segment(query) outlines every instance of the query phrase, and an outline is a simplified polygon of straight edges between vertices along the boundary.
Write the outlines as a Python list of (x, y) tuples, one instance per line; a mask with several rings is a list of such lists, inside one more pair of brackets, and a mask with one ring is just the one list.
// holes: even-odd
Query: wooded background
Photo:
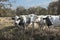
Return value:
[[(31, 7), (27, 9), (25, 7), (21, 6), (17, 7), (14, 11), (11, 7), (14, 5), (12, 4), (13, 2), (8, 1), (10, 0), (0, 0), (0, 16), (3, 17), (9, 17), (7, 16), (11, 17), (16, 15), (15, 14), (19, 15), (26, 14), (30, 14), (34, 13), (32, 14), (43, 15), (50, 15), (48, 14), (53, 15), (60, 15), (60, 0), (58, 1), (49, 3), (48, 7), (46, 8), (44, 8), (40, 6), (35, 7)], [(4, 4), (3, 2), (8, 2), (8, 4)], [(9, 5), (9, 9), (8, 7)], [(16, 1), (17, 0), (15, 0), (15, 1)]]

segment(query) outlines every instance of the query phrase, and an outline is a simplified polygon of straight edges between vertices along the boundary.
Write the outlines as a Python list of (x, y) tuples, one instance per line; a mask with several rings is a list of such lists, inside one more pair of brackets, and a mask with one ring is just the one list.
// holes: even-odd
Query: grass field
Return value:
[(45, 28), (44, 30), (42, 26), (42, 29), (37, 28), (39, 29), (34, 29), (32, 32), (32, 28), (27, 30), (22, 31), (24, 30), (22, 29), (21, 29), (16, 26), (14, 26), (14, 21), (10, 18), (12, 17), (0, 17), (0, 40), (60, 40), (60, 27), (50, 28)]
[(14, 26), (14, 21), (10, 18), (12, 17), (0, 17), (0, 29), (5, 28), (3, 27)]

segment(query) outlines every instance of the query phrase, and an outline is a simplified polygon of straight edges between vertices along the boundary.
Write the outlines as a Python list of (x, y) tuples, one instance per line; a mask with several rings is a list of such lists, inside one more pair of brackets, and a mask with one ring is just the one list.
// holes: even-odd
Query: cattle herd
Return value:
[(14, 21), (16, 26), (17, 24), (18, 27), (23, 26), (24, 27), (30, 24), (37, 23), (42, 26), (45, 25), (49, 26), (48, 27), (48, 28), (54, 26), (60, 26), (60, 15), (40, 15), (30, 14), (28, 15), (23, 15), (17, 16), (17, 15), (11, 19), (15, 20)]

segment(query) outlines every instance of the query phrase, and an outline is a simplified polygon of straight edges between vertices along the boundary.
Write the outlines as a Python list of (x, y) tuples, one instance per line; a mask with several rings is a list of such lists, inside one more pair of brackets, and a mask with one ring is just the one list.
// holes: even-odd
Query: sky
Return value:
[[(17, 8), (18, 6), (22, 6), (26, 8), (29, 8), (35, 6), (40, 6), (46, 8), (48, 7), (49, 3), (53, 1), (58, 1), (56, 0), (16, 0), (14, 4), (13, 2), (13, 8)], [(9, 0), (11, 1), (13, 0)]]

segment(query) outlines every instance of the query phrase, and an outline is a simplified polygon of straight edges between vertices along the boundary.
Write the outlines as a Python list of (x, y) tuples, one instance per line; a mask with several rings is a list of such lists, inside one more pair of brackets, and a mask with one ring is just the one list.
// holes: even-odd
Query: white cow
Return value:
[(45, 20), (45, 24), (49, 27), (53, 27), (60, 26), (60, 16), (58, 15), (46, 15), (45, 19), (43, 16), (43, 20)]
[(16, 15), (16, 16), (12, 18), (14, 21), (15, 26), (19, 26), (20, 18), (20, 17)]
[(35, 22), (35, 21), (37, 17), (38, 16), (34, 14), (30, 14), (28, 15), (31, 20), (31, 24), (33, 22)]
[(17, 14), (14, 18), (14, 22), (16, 26), (21, 27), (19, 26), (24, 27), (25, 27), (29, 25), (30, 21), (30, 17), (29, 19), (28, 15), (23, 15), (17, 16)]
[(23, 15), (19, 16), (23, 19), (23, 23), (26, 25), (28, 25), (30, 23), (30, 19), (28, 15)]
[[(25, 15), (15, 16), (15, 24), (20, 25), (18, 26), (23, 25), (21, 26), (26, 25), (28, 25), (33, 23), (34, 22), (38, 22), (40, 26), (41, 25), (42, 26), (46, 25), (49, 26), (47, 25), (51, 26), (49, 25), (50, 23), (48, 23), (50, 19), (51, 24), (51, 25), (56, 26), (60, 26), (60, 16), (58, 15), (59, 16), (51, 15), (40, 15), (38, 16), (34, 14), (28, 14), (30, 15)], [(48, 17), (49, 20), (45, 19)]]
[(59, 15), (57, 16), (52, 15), (50, 16), (49, 17), (49, 18), (53, 26), (60, 26), (60, 16)]
[(48, 17), (45, 15), (40, 15), (36, 17), (38, 18), (34, 21), (37, 23), (38, 23), (40, 28), (45, 27), (46, 23), (46, 21), (42, 19)]
[(29, 27), (33, 27), (36, 19), (37, 17), (38, 16), (34, 14), (30, 14), (28, 15), (30, 19), (30, 22)]

